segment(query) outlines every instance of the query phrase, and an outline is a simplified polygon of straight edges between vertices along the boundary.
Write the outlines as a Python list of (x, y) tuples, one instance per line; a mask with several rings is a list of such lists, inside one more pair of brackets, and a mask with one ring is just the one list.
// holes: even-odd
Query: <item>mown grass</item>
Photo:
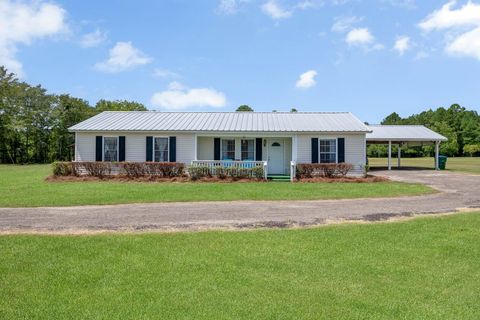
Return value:
[(363, 225), (347, 224), (308, 229), (276, 230), (261, 230), (245, 232), (210, 232), (159, 234), (109, 234), (89, 236), (5, 235), (0, 237), (0, 318), (7, 319), (305, 319), (480, 319), (480, 281), (480, 212), (448, 216), (419, 218), (406, 222)]
[(0, 207), (70, 206), (74, 205), (161, 202), (188, 201), (217, 201), (240, 200), (293, 200), (334, 199), (418, 195), (433, 192), (430, 188), (420, 184), (414, 184), (393, 182), (365, 183), (268, 183), (261, 182), (245, 183), (171, 183), (97, 182), (47, 182), (43, 180), (51, 173), (50, 165), (35, 165), (23, 166), (1, 165), (0, 170)]
[[(451, 157), (447, 159), (446, 170), (449, 171), (464, 172), (471, 173), (480, 174), (480, 157)], [(401, 158), (401, 167), (416, 167), (423, 168), (434, 169), (434, 158), (430, 157), (426, 157), (422, 158)], [(371, 167), (387, 167), (387, 158), (377, 158), (369, 157), (369, 163)], [(393, 169), (397, 167), (397, 159), (393, 157), (392, 162)]]

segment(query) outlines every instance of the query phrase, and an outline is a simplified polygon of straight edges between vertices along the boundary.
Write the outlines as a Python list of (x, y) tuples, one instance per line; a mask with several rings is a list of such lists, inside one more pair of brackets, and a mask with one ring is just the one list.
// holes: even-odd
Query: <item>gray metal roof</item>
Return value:
[(366, 135), (367, 141), (397, 141), (401, 142), (416, 141), (447, 141), (447, 138), (421, 125), (368, 125), (367, 127), (372, 131)]
[(362, 122), (351, 113), (347, 112), (306, 113), (258, 112), (175, 112), (137, 111), (126, 112), (118, 111), (106, 111), (69, 128), (70, 131), (174, 131), (207, 132), (211, 131), (228, 132), (368, 132), (369, 130)]

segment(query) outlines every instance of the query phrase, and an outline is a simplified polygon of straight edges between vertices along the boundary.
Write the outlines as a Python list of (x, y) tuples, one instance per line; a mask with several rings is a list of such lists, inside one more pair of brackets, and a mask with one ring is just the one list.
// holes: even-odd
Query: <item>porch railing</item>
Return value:
[(263, 167), (264, 179), (267, 179), (267, 161), (251, 161), (247, 160), (243, 161), (221, 160), (193, 160), (191, 163), (192, 166), (206, 167), (215, 175), (217, 168), (231, 168), (246, 169), (250, 169), (258, 167)]

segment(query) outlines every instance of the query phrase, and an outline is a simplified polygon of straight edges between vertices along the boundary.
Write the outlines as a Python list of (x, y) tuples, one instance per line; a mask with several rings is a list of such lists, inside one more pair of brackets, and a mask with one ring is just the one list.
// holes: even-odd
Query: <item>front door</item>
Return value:
[(268, 168), (268, 175), (275, 174), (285, 174), (284, 157), (284, 139), (268, 139), (268, 164), (267, 162)]

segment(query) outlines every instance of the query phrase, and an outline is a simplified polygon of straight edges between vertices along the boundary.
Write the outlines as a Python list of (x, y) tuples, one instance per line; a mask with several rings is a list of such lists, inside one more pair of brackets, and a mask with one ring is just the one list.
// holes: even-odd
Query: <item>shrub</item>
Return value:
[(264, 172), (263, 167), (244, 168), (238, 167), (218, 167), (196, 166), (189, 166), (188, 169), (189, 174), (192, 180), (196, 180), (205, 177), (217, 177), (223, 180), (227, 178), (230, 178), (234, 180), (251, 178), (260, 179), (264, 178)]
[(53, 175), (56, 176), (69, 176), (74, 175), (75, 169), (71, 162), (53, 162), (52, 165)]
[(189, 166), (188, 169), (187, 169), (191, 179), (193, 180), (197, 180), (204, 177), (212, 177), (209, 167), (203, 166)]
[(353, 165), (347, 163), (343, 163), (335, 164), (337, 163), (328, 164), (322, 163), (324, 164), (308, 164), (302, 163), (304, 164), (297, 164), (296, 169), (296, 175), (297, 179), (319, 177), (325, 177), (329, 178), (342, 177), (347, 175), (349, 171), (353, 168)]
[(112, 170), (112, 163), (108, 162), (80, 162), (81, 166), (86, 170), (87, 175), (102, 178), (106, 176), (106, 175), (110, 175)]
[(185, 165), (182, 163), (160, 162), (148, 162), (143, 164), (146, 168), (146, 174), (154, 176), (165, 177), (176, 177), (184, 175), (185, 171)]
[(128, 162), (122, 163), (122, 165), (125, 174), (130, 178), (137, 178), (145, 176), (147, 173), (147, 169), (144, 163)]

